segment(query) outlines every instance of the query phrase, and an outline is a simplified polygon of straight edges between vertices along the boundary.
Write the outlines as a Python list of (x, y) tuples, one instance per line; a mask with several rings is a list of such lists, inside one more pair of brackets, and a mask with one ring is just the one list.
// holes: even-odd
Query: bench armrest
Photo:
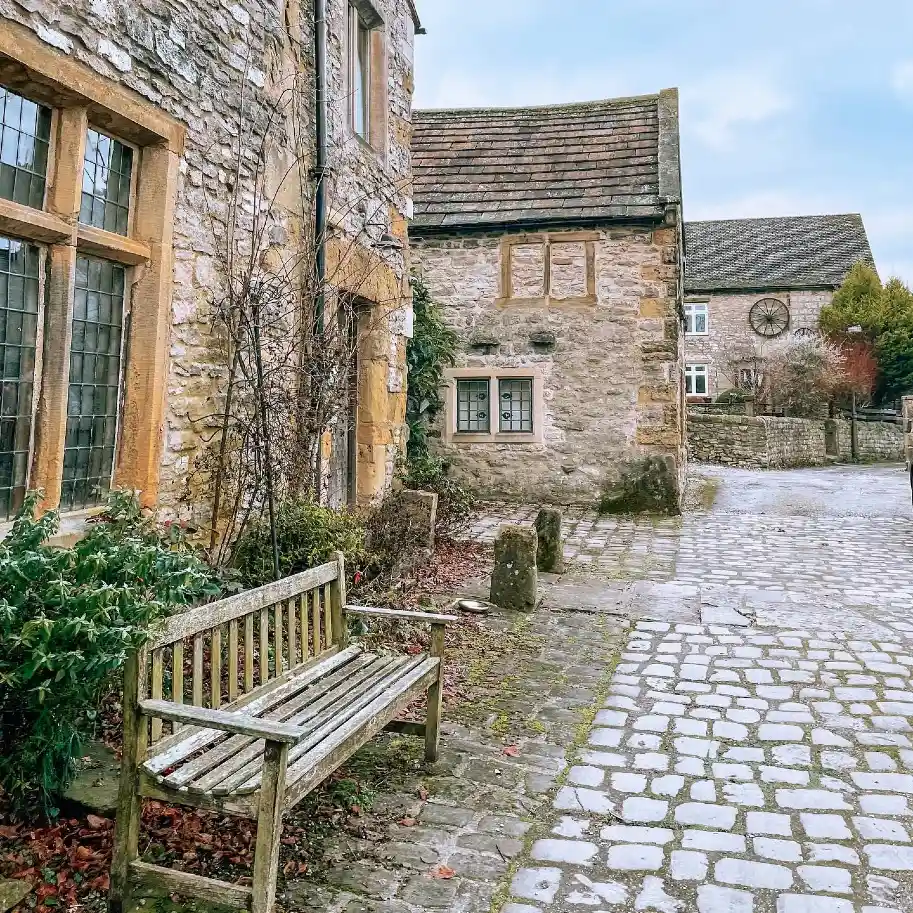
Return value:
[(393, 618), (407, 620), (421, 621), (432, 624), (449, 624), (460, 620), (457, 616), (404, 610), (394, 610), (382, 608), (353, 605), (345, 605), (344, 610), (347, 614)]
[(242, 713), (211, 709), (190, 705), (178, 704), (168, 701), (151, 699), (139, 701), (139, 709), (142, 715), (184, 724), (188, 724), (271, 741), (295, 745), (304, 738), (306, 731), (300, 727), (284, 723), (259, 718)]

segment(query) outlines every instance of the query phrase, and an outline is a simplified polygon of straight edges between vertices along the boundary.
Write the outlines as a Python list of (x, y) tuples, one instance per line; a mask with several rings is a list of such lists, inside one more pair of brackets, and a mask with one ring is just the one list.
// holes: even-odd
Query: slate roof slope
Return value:
[(411, 230), (416, 233), (525, 224), (590, 224), (602, 220), (662, 217), (666, 202), (681, 202), (677, 90), (671, 89), (654, 95), (544, 107), (415, 111), (413, 121), (414, 217)]
[(856, 261), (863, 260), (874, 268), (874, 261), (862, 219), (859, 214), (826, 215), (685, 222), (685, 291), (690, 292), (742, 289), (746, 290), (838, 287)]

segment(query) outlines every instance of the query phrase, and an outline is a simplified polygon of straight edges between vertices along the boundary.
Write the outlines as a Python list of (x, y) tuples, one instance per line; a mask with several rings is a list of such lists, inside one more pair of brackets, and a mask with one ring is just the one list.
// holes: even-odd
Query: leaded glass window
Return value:
[(27, 242), (0, 237), (0, 520), (8, 519), (21, 507), (26, 490), (32, 429), (32, 409), (39, 316), (40, 259), (38, 247)]
[(79, 222), (123, 235), (127, 235), (133, 160), (133, 150), (128, 146), (104, 134), (90, 128), (87, 132)]
[(114, 461), (121, 375), (121, 360), (125, 283), (125, 268), (107, 260), (79, 255), (77, 259), (70, 365), (70, 375), (61, 503), (62, 509), (78, 509), (101, 503), (110, 488)]
[(499, 380), (499, 427), (501, 432), (533, 432), (532, 396), (532, 379), (510, 378)]
[(490, 404), (489, 383), (488, 379), (457, 380), (457, 431), (467, 433), (488, 433), (490, 429)]
[(0, 122), (2, 129), (0, 136), (0, 197), (35, 208), (42, 208), (44, 201), (51, 123), (51, 109), (31, 101), (0, 86)]
[(350, 53), (352, 121), (352, 126), (356, 134), (365, 140), (369, 138), (371, 47), (371, 31), (354, 5), (350, 5), (349, 11), (350, 19), (350, 36), (351, 48)]

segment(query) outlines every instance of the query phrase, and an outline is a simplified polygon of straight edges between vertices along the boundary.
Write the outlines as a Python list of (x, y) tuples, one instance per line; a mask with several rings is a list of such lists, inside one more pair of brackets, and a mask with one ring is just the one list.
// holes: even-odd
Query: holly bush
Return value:
[(0, 543), (0, 785), (19, 815), (42, 811), (51, 818), (57, 814), (56, 799), (71, 781), (84, 739), (93, 732), (99, 704), (129, 652), (144, 641), (157, 622), (181, 607), (219, 594), (220, 587), (211, 569), (193, 554), (176, 527), (161, 528), (144, 515), (132, 493), (112, 492), (105, 514), (92, 524), (87, 535), (70, 548), (50, 546), (47, 541), (59, 531), (59, 516), (55, 510), (36, 517), (41, 494), (30, 491), (7, 536)]

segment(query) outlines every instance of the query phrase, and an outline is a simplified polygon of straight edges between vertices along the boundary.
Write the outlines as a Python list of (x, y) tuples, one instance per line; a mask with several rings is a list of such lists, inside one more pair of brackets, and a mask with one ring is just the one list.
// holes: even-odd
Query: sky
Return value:
[(897, 275), (913, 287), (913, 0), (487, 0), (416, 0), (426, 35), (416, 36), (416, 108), (534, 105), (653, 93), (670, 86), (679, 88), (685, 220), (850, 212), (861, 212), (882, 279)]

